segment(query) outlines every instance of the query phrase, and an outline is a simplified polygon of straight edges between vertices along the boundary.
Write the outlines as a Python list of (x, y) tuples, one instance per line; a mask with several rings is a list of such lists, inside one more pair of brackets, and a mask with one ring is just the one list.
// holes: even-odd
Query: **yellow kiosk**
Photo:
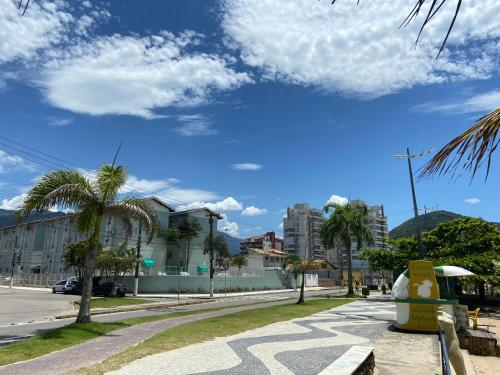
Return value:
[(437, 319), (437, 309), (440, 307), (452, 317), (454, 316), (454, 305), (458, 304), (457, 300), (440, 299), (439, 288), (432, 262), (419, 260), (409, 262), (409, 268), (399, 276), (394, 285), (392, 294), (396, 303), (396, 308), (397, 318), (394, 324), (397, 328), (413, 331), (424, 331), (435, 332), (439, 331), (439, 327)]

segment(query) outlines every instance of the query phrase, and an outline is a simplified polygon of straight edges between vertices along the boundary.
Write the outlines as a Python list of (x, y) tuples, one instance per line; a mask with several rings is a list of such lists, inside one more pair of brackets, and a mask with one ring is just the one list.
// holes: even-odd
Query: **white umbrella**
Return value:
[(391, 298), (403, 298), (408, 297), (408, 284), (409, 286), (408, 270), (407, 270), (400, 274), (400, 275), (395, 282), (392, 288)]
[(436, 276), (443, 277), (451, 277), (466, 276), (470, 276), (475, 274), (463, 268), (455, 266), (437, 266), (439, 267), (434, 267), (434, 269)]

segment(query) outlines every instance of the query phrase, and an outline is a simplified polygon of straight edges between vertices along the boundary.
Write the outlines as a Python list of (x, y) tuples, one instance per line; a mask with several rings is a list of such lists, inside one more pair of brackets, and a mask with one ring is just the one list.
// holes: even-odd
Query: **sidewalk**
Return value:
[(48, 375), (54, 375), (63, 374), (67, 372), (99, 363), (112, 356), (146, 339), (163, 330), (187, 323), (198, 321), (204, 319), (231, 314), (242, 311), (289, 303), (289, 301), (278, 301), (255, 306), (243, 306), (219, 311), (203, 313), (136, 325), (128, 328), (117, 330), (111, 333), (72, 347), (48, 354), (38, 358), (5, 366), (0, 366), (0, 375), (23, 375), (27, 374)]
[[(244, 296), (261, 295), (270, 294), (289, 293), (295, 291), (292, 289), (277, 289), (273, 290), (249, 291), (244, 292), (220, 293), (215, 293), (214, 297), (210, 297), (207, 293), (185, 294), (180, 294), (180, 299), (205, 299), (222, 298), (240, 296)], [(142, 293), (137, 296), (139, 298), (173, 298), (177, 299), (177, 293)], [(338, 287), (333, 288), (323, 287), (307, 287), (303, 290), (308, 291), (330, 291), (335, 292), (340, 291)]]
[[(301, 318), (278, 322), (230, 336), (223, 337), (144, 357), (128, 364), (109, 375), (128, 375), (146, 373), (150, 375), (202, 374), (207, 373), (222, 375), (239, 375), (268, 373), (275, 374), (340, 374), (332, 370), (344, 354), (355, 345), (372, 346), (372, 342), (384, 333), (395, 315), (394, 303), (357, 299), (347, 304)], [(225, 360), (213, 361), (212, 358), (222, 358)]]

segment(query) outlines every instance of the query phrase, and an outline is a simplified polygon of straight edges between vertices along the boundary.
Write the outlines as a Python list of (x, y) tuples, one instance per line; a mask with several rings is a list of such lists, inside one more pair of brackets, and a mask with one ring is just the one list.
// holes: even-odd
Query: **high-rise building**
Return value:
[(287, 215), (283, 220), (284, 246), (284, 251), (289, 254), (297, 255), (302, 259), (312, 260), (319, 259), (328, 259), (329, 255), (327, 251), (321, 243), (320, 234), (320, 226), (324, 223), (325, 219), (321, 210), (309, 207), (308, 203), (295, 204), (293, 208), (287, 208)]

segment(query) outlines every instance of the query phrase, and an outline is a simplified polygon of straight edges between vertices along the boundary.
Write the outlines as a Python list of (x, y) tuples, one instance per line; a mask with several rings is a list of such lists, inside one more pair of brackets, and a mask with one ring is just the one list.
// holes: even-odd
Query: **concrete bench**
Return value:
[(487, 355), (492, 356), (496, 356), (497, 349), (497, 339), (495, 333), (488, 332), (478, 329), (474, 330), (468, 329), (462, 329), (458, 334), (460, 345), (461, 348), (466, 349), (472, 354)]
[(349, 375), (353, 374), (366, 375), (373, 374), (374, 366), (375, 364), (373, 352), (374, 348), (366, 346), (353, 346), (330, 365), (321, 372), (320, 375)]

